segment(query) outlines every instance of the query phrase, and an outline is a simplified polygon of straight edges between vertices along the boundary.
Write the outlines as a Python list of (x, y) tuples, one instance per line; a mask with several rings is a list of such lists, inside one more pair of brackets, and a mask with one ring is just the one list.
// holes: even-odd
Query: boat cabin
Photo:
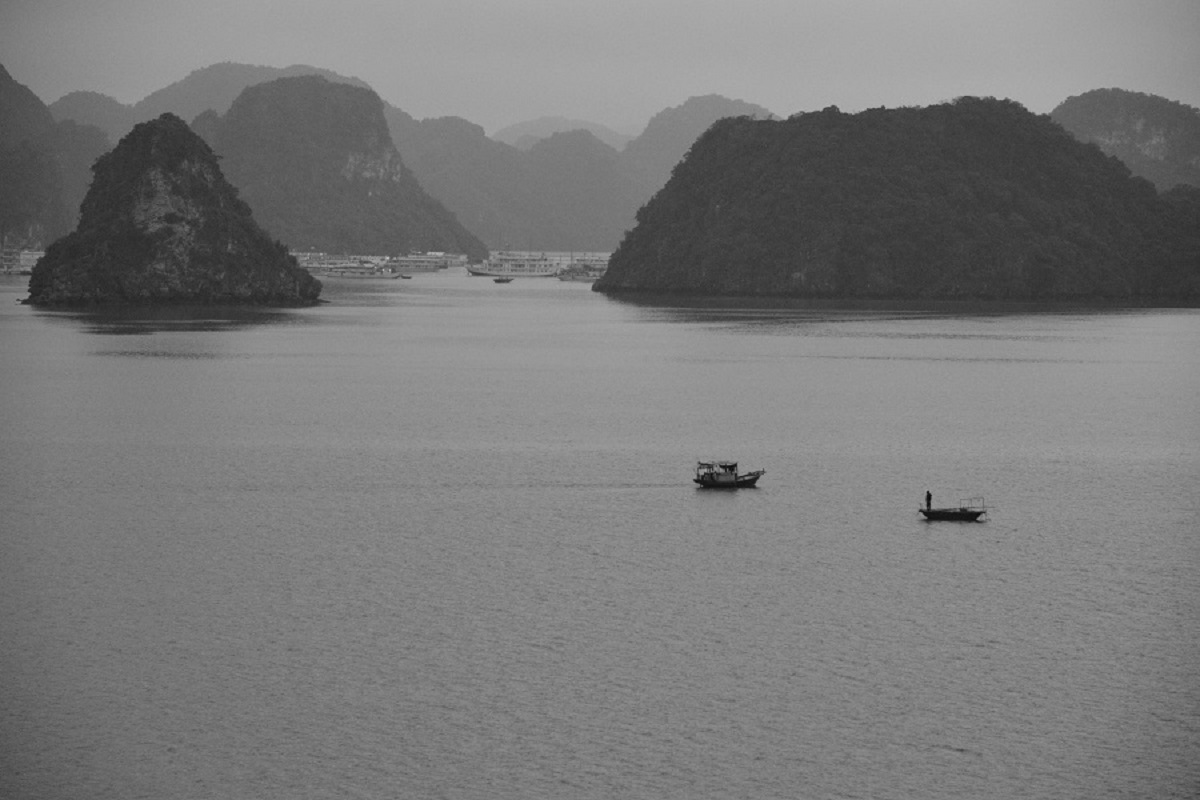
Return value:
[(759, 470), (743, 474), (738, 474), (738, 463), (734, 461), (698, 461), (694, 481), (702, 487), (719, 488), (746, 488), (754, 486), (758, 479), (765, 471)]
[(738, 463), (733, 461), (699, 461), (696, 468), (696, 477), (714, 483), (736, 483)]

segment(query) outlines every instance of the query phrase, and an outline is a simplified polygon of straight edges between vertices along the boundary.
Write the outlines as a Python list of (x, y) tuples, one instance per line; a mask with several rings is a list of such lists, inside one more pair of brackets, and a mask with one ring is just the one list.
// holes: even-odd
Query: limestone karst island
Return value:
[(954, 102), (925, 108), (877, 109), (846, 115), (835, 107), (778, 121), (730, 118), (719, 121), (697, 140), (665, 186), (637, 213), (637, 223), (611, 257), (607, 273), (593, 285), (599, 292), (846, 298), (1153, 303), (1196, 302), (1200, 297), (1200, 190), (1184, 185), (1162, 193), (1094, 145), (1082, 143), (1048, 117), (1031, 114), (1016, 102), (962, 97)]
[(93, 181), (82, 204), (77, 229), (51, 245), (31, 273), (27, 304), (46, 306), (190, 304), (300, 306), (317, 303), (322, 284), (299, 265), (284, 245), (272, 239), (253, 219), (250, 208), (224, 178), (212, 149), (180, 119), (170, 113), (136, 126), (118, 145), (95, 163)]

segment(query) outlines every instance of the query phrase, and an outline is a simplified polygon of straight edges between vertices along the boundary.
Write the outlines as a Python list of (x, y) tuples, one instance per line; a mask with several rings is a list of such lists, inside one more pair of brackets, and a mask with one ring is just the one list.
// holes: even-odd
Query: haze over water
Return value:
[[(15, 798), (243, 797), (264, 798), (832, 798), (1195, 797), (1200, 790), (1200, 413), (1200, 312), (1182, 310), (1017, 313), (648, 306), (608, 300), (581, 284), (521, 279), (505, 287), (455, 271), (399, 281), (328, 281), (322, 307), (219, 315), (51, 313), (17, 305), (24, 283), (0, 278), (0, 673), (0, 796)], [(697, 458), (732, 458), (767, 471), (758, 489), (724, 493), (693, 489), (690, 472)], [(936, 505), (984, 494), (993, 509), (986, 524), (924, 523), (916, 510), (928, 488)]]

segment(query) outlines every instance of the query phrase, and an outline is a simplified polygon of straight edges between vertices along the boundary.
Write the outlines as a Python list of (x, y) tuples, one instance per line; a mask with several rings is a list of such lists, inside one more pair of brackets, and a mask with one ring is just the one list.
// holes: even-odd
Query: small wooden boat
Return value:
[(702, 488), (719, 488), (728, 489), (753, 488), (766, 470), (758, 470), (739, 474), (737, 461), (698, 461), (693, 481)]
[(509, 283), (513, 281), (513, 277), (495, 277), (493, 282), (500, 284), (504, 284)]
[(932, 508), (928, 507), (919, 509), (927, 521), (979, 521), (987, 512), (985, 503), (982, 497), (961, 500), (959, 507)]

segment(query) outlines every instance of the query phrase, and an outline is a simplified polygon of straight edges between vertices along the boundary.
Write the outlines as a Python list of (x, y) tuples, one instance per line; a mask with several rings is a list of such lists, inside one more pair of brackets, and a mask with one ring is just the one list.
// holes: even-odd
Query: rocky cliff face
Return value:
[(304, 305), (316, 303), (322, 286), (279, 243), (274, 241), (254, 222), (250, 210), (223, 176), (214, 153), (180, 118), (167, 114), (136, 126), (113, 150), (95, 162), (93, 182), (82, 204), (78, 229), (52, 245), (34, 269), (27, 302), (36, 305), (143, 304), (225, 304)]

